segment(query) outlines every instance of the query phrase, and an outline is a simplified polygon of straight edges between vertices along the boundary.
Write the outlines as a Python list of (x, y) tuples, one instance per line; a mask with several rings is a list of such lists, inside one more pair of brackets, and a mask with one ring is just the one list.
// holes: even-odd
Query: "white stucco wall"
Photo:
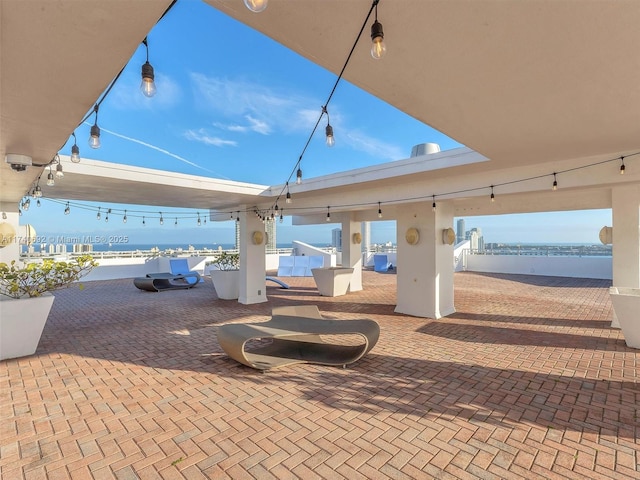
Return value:
[(557, 276), (581, 278), (612, 279), (612, 257), (558, 257), (503, 255), (466, 255), (466, 271), (513, 274), (523, 274), (547, 276)]

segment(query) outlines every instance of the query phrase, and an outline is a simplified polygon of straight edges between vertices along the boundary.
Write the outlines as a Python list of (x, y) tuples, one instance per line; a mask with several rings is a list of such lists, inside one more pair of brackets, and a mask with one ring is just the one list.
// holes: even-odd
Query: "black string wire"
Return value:
[(294, 175), (300, 166), (304, 155), (322, 119), (325, 113), (328, 115), (327, 108), (339, 84), (348, 65), (358, 43), (374, 9), (378, 4), (380, 0), (373, 0), (373, 2), (368, 13), (346, 59), (325, 103), (322, 107), (321, 113), (312, 130), (304, 146), (298, 159), (285, 183), (277, 197), (275, 204), (277, 204)]

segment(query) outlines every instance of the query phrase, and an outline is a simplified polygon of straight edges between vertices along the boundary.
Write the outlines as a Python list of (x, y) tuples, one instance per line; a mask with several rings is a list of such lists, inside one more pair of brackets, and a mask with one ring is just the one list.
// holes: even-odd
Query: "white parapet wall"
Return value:
[(465, 260), (466, 271), (490, 273), (521, 274), (547, 276), (556, 276), (580, 278), (612, 279), (612, 257), (592, 257), (532, 256), (504, 255), (466, 255)]

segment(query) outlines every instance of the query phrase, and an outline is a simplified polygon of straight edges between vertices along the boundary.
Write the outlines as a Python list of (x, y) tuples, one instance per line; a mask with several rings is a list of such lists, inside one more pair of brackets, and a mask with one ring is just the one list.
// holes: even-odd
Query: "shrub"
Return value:
[(227, 271), (230, 270), (239, 270), (240, 258), (239, 253), (234, 253), (223, 251), (218, 253), (214, 259), (214, 260), (207, 262), (206, 265), (211, 265), (215, 266), (219, 270)]
[(41, 296), (43, 293), (67, 287), (91, 271), (92, 268), (98, 265), (90, 255), (82, 255), (69, 262), (59, 261), (57, 262), (51, 259), (46, 259), (40, 263), (29, 263), (22, 267), (18, 267), (15, 260), (8, 264), (0, 262), (0, 294), (14, 298)]

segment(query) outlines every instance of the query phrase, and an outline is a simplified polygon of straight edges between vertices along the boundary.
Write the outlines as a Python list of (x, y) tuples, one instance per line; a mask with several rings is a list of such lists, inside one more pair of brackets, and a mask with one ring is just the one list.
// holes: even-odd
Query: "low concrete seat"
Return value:
[[(294, 306), (273, 309), (271, 320), (261, 323), (242, 323), (221, 325), (218, 329), (218, 342), (227, 355), (240, 363), (256, 369), (263, 370), (300, 363), (310, 363), (339, 366), (345, 366), (360, 359), (374, 347), (378, 340), (380, 331), (379, 326), (375, 321), (367, 319), (343, 320), (334, 320), (324, 319), (316, 306)], [(360, 337), (361, 343), (355, 345), (343, 344), (341, 337), (354, 336)], [(249, 351), (245, 350), (248, 342), (259, 340), (264, 343)], [(337, 343), (326, 342), (326, 337), (336, 338)]]

